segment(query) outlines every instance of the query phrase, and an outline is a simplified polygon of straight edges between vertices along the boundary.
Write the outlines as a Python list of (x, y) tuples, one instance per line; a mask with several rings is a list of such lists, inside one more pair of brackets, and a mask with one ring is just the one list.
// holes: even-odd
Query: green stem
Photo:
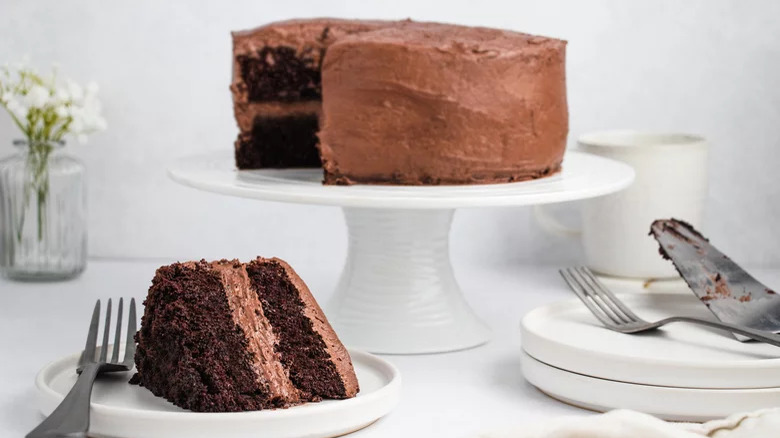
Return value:
[(36, 193), (37, 219), (37, 236), (39, 241), (43, 240), (46, 223), (46, 205), (49, 189), (49, 182), (48, 161), (53, 148), (48, 142), (35, 141), (28, 137), (29, 147), (27, 163), (27, 168), (30, 175), (25, 182), (24, 193), (24, 204), (20, 215), (19, 228), (17, 232), (17, 239), (21, 242), (23, 234), (26, 212), (30, 204), (30, 198), (33, 191)]

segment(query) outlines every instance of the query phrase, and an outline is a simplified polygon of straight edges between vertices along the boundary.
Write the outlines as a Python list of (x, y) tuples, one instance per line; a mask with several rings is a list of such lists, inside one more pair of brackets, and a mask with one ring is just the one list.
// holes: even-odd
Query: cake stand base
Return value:
[(376, 353), (399, 354), (411, 354), (445, 352), (475, 347), (488, 341), (490, 337), (489, 329), (474, 314), (464, 299), (454, 276), (449, 257), (449, 235), (454, 209), (428, 210), (402, 209), (343, 208), (349, 232), (348, 258), (335, 294), (326, 308), (327, 317), (347, 346)]

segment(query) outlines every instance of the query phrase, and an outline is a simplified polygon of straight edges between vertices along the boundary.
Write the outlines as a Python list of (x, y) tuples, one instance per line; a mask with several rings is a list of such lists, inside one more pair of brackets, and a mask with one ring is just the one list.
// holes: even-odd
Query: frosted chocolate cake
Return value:
[(324, 166), (324, 184), (476, 184), (520, 181), (550, 175), (560, 170), (568, 131), (568, 116), (565, 81), (565, 41), (501, 30), (432, 23), (360, 21), (317, 19), (274, 23), (249, 31), (234, 33), (233, 97), (240, 133), (236, 145), (236, 164), (239, 169)]
[(354, 397), (359, 389), (349, 354), (341, 343), (303, 281), (287, 263), (278, 259), (257, 258), (246, 265), (237, 261), (197, 262), (178, 263), (158, 268), (147, 297), (140, 330), (136, 336), (137, 346), (135, 359), (137, 371), (133, 381), (182, 408), (202, 412), (227, 412), (282, 408), (325, 398), (338, 399)]

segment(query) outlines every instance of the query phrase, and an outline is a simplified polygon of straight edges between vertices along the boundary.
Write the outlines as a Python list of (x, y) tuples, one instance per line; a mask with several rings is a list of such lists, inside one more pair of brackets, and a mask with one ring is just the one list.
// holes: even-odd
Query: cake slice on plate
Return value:
[(279, 259), (258, 258), (248, 263), (227, 260), (178, 263), (158, 269), (146, 300), (141, 326), (136, 338), (138, 344), (135, 359), (138, 372), (133, 381), (182, 408), (203, 412), (232, 412), (287, 407), (324, 398), (339, 399), (354, 397), (359, 388), (349, 355), (303, 281), (288, 264)]

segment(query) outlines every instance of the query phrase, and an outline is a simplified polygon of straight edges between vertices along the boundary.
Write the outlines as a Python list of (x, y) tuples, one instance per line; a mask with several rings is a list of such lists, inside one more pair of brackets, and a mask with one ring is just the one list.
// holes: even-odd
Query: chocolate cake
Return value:
[(236, 164), (239, 169), (324, 166), (324, 184), (473, 184), (517, 181), (551, 175), (560, 169), (569, 127), (565, 82), (565, 41), (501, 30), (429, 23), (313, 19), (273, 23), (253, 30), (234, 33), (233, 98), (240, 132), (236, 145)]
[(147, 297), (140, 330), (136, 336), (137, 346), (135, 358), (137, 373), (133, 380), (181, 408), (202, 412), (225, 412), (282, 408), (325, 398), (340, 399), (354, 397), (359, 389), (349, 354), (341, 343), (303, 281), (288, 264), (279, 259), (258, 258), (246, 264), (237, 261), (195, 262), (178, 263), (158, 268)]

